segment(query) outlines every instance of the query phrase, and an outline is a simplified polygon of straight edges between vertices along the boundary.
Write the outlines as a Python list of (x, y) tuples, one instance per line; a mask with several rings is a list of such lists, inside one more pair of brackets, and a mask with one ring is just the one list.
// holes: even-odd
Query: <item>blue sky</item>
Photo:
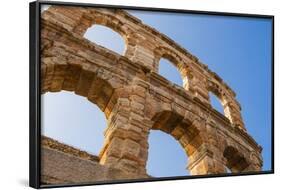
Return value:
[[(139, 18), (145, 23), (155, 28), (168, 36), (197, 57), (213, 71), (214, 71), (236, 92), (238, 101), (242, 104), (242, 115), (247, 129), (250, 134), (263, 148), (263, 155), (264, 163), (263, 170), (269, 170), (271, 167), (271, 86), (271, 21), (264, 19), (219, 16), (163, 13), (159, 12), (129, 11), (130, 13)], [(70, 92), (64, 92), (57, 93), (46, 93), (42, 98), (42, 130), (45, 135), (66, 143), (94, 154), (98, 154), (103, 142), (103, 132), (106, 127), (106, 121), (102, 112), (85, 98), (76, 95)], [(153, 176), (177, 176), (188, 175), (186, 168), (188, 159), (177, 141), (168, 135), (162, 132), (152, 130), (149, 139), (149, 155), (147, 167), (148, 173)], [(104, 27), (94, 26), (86, 32), (85, 37), (93, 41), (121, 54), (124, 52), (124, 41), (119, 35)], [(160, 74), (176, 84), (183, 85), (177, 69), (163, 59), (161, 60), (159, 70)], [(210, 99), (216, 109), (221, 110), (221, 106), (215, 97)]]

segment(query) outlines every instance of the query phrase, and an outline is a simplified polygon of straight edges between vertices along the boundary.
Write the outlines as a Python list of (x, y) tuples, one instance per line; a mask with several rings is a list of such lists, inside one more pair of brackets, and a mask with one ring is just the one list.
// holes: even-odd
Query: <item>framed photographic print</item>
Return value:
[(30, 3), (30, 186), (36, 188), (73, 186), (137, 182), (260, 174), (269, 174), (274, 172), (274, 27), (274, 17), (270, 15), (258, 15), (150, 8), (59, 2), (38, 1)]

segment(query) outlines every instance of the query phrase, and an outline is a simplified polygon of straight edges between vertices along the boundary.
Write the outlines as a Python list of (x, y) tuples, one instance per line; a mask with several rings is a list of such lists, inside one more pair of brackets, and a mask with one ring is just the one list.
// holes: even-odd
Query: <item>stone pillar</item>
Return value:
[(129, 58), (131, 61), (140, 63), (140, 64), (153, 71), (156, 71), (156, 69), (154, 65), (154, 54), (153, 49), (155, 48), (153, 42), (151, 41), (154, 41), (147, 36), (145, 38), (144, 36), (140, 36), (140, 34), (136, 35), (135, 33), (133, 34), (128, 34), (127, 41), (127, 45), (126, 49), (125, 56)]
[(240, 111), (241, 111), (240, 106), (238, 104), (231, 101), (228, 101), (223, 105), (224, 109), (225, 116), (229, 119), (232, 124), (245, 131), (246, 131), (246, 129), (244, 125)]
[(213, 174), (217, 174), (226, 173), (226, 170), (222, 160), (220, 160), (219, 155), (217, 152), (213, 152), (206, 144), (202, 144), (199, 149), (194, 152), (190, 157), (189, 155), (189, 163), (187, 168), (190, 172), (191, 175), (200, 175)]
[(116, 168), (120, 169), (126, 172), (135, 174), (139, 177), (146, 177), (146, 164), (148, 152), (148, 136), (150, 127), (150, 122), (145, 120), (144, 115), (145, 98), (146, 94), (146, 88), (139, 84), (135, 84), (126, 92), (127, 96), (126, 98), (119, 98), (110, 116), (107, 129), (105, 132), (105, 144), (100, 154), (100, 163)]
[(191, 82), (193, 78), (192, 72), (189, 66), (188, 66), (184, 64), (180, 64), (179, 69), (179, 71), (183, 80), (183, 88), (187, 90), (187, 91), (194, 92), (192, 87)]
[(210, 104), (209, 101), (209, 93), (206, 87), (204, 79), (205, 78), (203, 75), (187, 66), (183, 66), (185, 67), (181, 68), (180, 72), (183, 78), (183, 87), (192, 94), (198, 100), (204, 103), (205, 104)]
[(216, 137), (210, 125), (203, 120), (199, 120), (195, 119), (192, 123), (188, 128), (189, 128), (188, 132), (179, 139), (180, 144), (183, 146), (188, 156), (188, 164), (187, 169), (191, 173), (189, 174), (194, 175), (217, 174), (226, 172), (222, 153), (216, 145)]

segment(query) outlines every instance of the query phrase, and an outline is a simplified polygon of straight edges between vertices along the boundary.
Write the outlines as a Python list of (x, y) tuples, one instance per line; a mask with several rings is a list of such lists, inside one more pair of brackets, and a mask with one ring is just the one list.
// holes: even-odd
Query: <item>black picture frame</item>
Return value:
[[(46, 188), (63, 187), (82, 186), (91, 185), (112, 184), (129, 183), (154, 181), (175, 180), (205, 178), (221, 177), (234, 176), (249, 175), (270, 174), (274, 174), (274, 15), (247, 14), (243, 13), (238, 13), (220, 12), (189, 10), (146, 7), (140, 7), (112, 5), (81, 3), (47, 1), (36, 1), (29, 4), (29, 21), (30, 25), (29, 27), (30, 31), (29, 52), (30, 52), (29, 79), (30, 88), (29, 95), (29, 169), (29, 186), (35, 188)], [(40, 171), (41, 161), (40, 157), (41, 153), (40, 147), (41, 133), (40, 120), (41, 122), (41, 111), (40, 78), (40, 25), (41, 5), (53, 5), (72, 6), (87, 7), (110, 8), (115, 8), (128, 10), (132, 9), (134, 10), (155, 11), (177, 13), (186, 13), (210, 15), (214, 15), (231, 16), (247, 18), (262, 18), (271, 19), (272, 23), (272, 51), (271, 70), (272, 74), (271, 83), (272, 94), (271, 103), (272, 112), (271, 125), (272, 134), (271, 141), (271, 159), (272, 166), (270, 171), (266, 171), (242, 173), (201, 175), (178, 177), (165, 177), (149, 179), (139, 179), (127, 180), (109, 181), (77, 184), (49, 185), (44, 185), (40, 184)]]

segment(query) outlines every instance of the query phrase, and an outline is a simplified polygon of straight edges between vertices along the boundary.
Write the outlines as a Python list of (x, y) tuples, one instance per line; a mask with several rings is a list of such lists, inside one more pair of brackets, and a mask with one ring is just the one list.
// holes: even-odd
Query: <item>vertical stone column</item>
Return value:
[(209, 93), (206, 87), (204, 81), (205, 83), (204, 79), (202, 80), (203, 79), (199, 77), (195, 77), (193, 80), (193, 89), (195, 97), (201, 101), (202, 103), (206, 104), (210, 104), (209, 99)]
[(183, 87), (192, 94), (199, 100), (205, 104), (209, 104), (209, 96), (208, 91), (205, 84), (204, 78), (205, 78), (202, 74), (197, 71), (186, 65), (181, 68), (180, 72), (183, 78)]
[(240, 106), (236, 103), (232, 101), (228, 101), (222, 106), (224, 107), (224, 111), (225, 115), (230, 121), (233, 124), (239, 128), (245, 131), (246, 131), (246, 129), (244, 125), (244, 123), (242, 119)]
[(156, 72), (157, 71), (154, 64), (154, 53), (153, 51), (155, 44), (153, 44), (153, 39), (152, 39), (148, 36), (141, 36), (141, 34), (129, 34), (127, 38), (127, 44), (125, 56), (127, 57), (134, 62), (137, 62), (151, 70), (155, 71)]
[(206, 121), (197, 122), (196, 121), (194, 125), (196, 125), (198, 129), (199, 127), (200, 129), (200, 133), (196, 135), (198, 136), (200, 135), (201, 140), (201, 144), (197, 144), (197, 145), (194, 149), (194, 150), (189, 156), (189, 162), (188, 169), (192, 175), (218, 174), (222, 173), (226, 173), (226, 169), (224, 164), (223, 155), (221, 151), (219, 146), (219, 142), (217, 138), (216, 130), (211, 124), (209, 120)]
[(123, 171), (134, 174), (136, 174), (132, 176), (139, 177), (146, 177), (146, 163), (148, 151), (148, 137), (150, 126), (150, 122), (145, 120), (144, 115), (145, 98), (146, 94), (146, 88), (140, 84), (136, 83), (131, 87), (124, 93), (125, 97), (119, 98), (110, 116), (107, 130), (105, 132), (105, 138), (106, 138), (104, 147), (100, 154), (100, 163), (112, 167), (120, 169)]
[(199, 149), (194, 152), (189, 158), (189, 163), (187, 168), (190, 172), (191, 175), (198, 175), (213, 174), (217, 174), (226, 173), (226, 169), (221, 158), (219, 153), (217, 152), (213, 152), (208, 144), (202, 144)]

